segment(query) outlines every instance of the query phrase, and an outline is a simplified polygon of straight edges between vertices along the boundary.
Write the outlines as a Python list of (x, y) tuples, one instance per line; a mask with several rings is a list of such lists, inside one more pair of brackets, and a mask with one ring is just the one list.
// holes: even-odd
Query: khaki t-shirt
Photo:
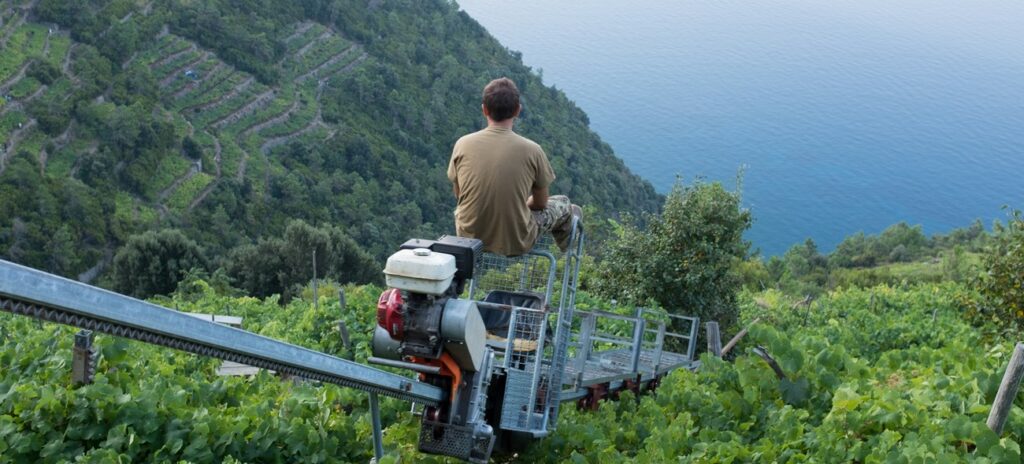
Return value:
[(545, 154), (538, 144), (505, 128), (490, 127), (462, 137), (455, 144), (447, 173), (448, 177), (459, 189), (458, 205), (455, 212), (456, 230), (459, 236), (477, 238), (483, 241), (487, 251), (509, 256), (524, 254), (532, 248), (538, 235), (538, 228), (526, 203), (533, 189), (547, 187), (556, 178)]

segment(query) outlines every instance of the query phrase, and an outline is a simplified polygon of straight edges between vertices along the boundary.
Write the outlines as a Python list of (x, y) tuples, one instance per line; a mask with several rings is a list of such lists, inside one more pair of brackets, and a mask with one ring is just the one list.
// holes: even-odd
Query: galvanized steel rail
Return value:
[(404, 377), (311, 350), (212, 322), (204, 321), (170, 309), (5, 261), (0, 260), (0, 310), (172, 348), (197, 354), (246, 364), (279, 372), (429, 405), (437, 405), (446, 394), (439, 388)]

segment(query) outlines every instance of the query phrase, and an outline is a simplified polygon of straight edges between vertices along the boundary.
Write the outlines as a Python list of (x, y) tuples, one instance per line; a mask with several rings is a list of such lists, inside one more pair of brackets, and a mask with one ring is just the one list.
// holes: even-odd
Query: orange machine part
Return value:
[[(457, 363), (447, 352), (443, 352), (440, 358), (436, 359), (428, 359), (417, 357), (411, 357), (411, 362), (421, 364), (433, 366), (441, 368), (441, 375), (446, 376), (451, 378), (451, 384), (450, 401), (454, 403), (457, 391), (462, 382), (462, 372)], [(420, 374), (421, 381), (425, 378), (425, 374)]]

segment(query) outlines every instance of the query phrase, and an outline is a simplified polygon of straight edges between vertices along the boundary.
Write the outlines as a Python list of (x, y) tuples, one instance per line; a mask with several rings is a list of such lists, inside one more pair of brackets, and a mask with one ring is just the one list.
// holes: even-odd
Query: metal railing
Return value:
[[(507, 257), (486, 253), (481, 266), (470, 285), (468, 296), (475, 301), (481, 309), (507, 311), (511, 314), (503, 352), (495, 353), (501, 358), (498, 363), (506, 372), (506, 386), (501, 425), (505, 429), (527, 432), (537, 436), (546, 435), (557, 417), (561, 396), (561, 381), (568, 349), (583, 242), (583, 234), (578, 218), (573, 217), (569, 249), (562, 256), (561, 286), (556, 288), (559, 262), (552, 250), (551, 236), (546, 233), (529, 253), (516, 257)], [(541, 301), (535, 307), (525, 307), (488, 300), (490, 295), (495, 291), (515, 293), (519, 296), (533, 296)], [(557, 307), (552, 301), (557, 292)]]
[[(661, 375), (670, 368), (693, 362), (699, 319), (653, 311), (645, 308), (636, 308), (633, 316), (597, 310), (576, 311), (575, 335), (570, 343), (571, 351), (568, 362), (574, 377), (570, 383), (574, 390), (590, 385), (624, 379), (635, 379), (646, 380)], [(667, 348), (671, 339), (679, 340), (679, 345), (685, 347), (685, 353), (671, 353)], [(671, 321), (678, 321), (686, 328), (683, 333), (669, 331)]]
[[(700, 319), (696, 317), (684, 316), (668, 313), (660, 312), (645, 308), (640, 308), (637, 315), (646, 319), (649, 328), (645, 330), (645, 335), (654, 335), (654, 340), (650, 342), (655, 346), (657, 357), (655, 364), (659, 362), (667, 341), (671, 339), (680, 340), (680, 345), (686, 348), (684, 355), (690, 361), (694, 360), (696, 352), (696, 344), (700, 323)], [(667, 329), (672, 325), (672, 321), (678, 321), (684, 328), (685, 332), (671, 332)]]

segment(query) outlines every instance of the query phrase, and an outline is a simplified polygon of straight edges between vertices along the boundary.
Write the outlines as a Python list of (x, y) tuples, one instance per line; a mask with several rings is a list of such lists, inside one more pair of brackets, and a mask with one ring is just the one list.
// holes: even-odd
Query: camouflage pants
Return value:
[(544, 233), (550, 232), (561, 250), (565, 251), (568, 247), (572, 231), (572, 204), (568, 197), (563, 195), (549, 196), (547, 204), (544, 210), (532, 211), (534, 221), (539, 229), (538, 240), (542, 237)]

